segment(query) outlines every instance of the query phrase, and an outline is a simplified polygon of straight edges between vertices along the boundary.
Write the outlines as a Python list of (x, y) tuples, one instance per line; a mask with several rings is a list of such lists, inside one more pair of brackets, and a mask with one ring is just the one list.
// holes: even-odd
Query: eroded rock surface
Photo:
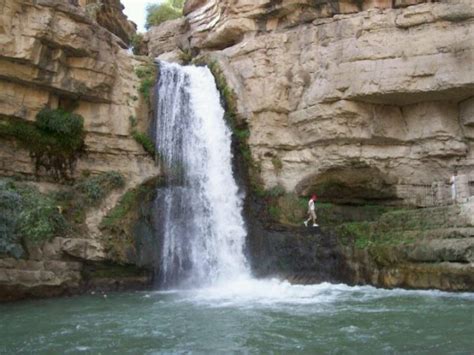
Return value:
[[(321, 217), (321, 228), (282, 225), (271, 221), (261, 213), (249, 219), (249, 227), (248, 254), (256, 276), (283, 278), (298, 284), (311, 284), (325, 281), (358, 285), (369, 284), (386, 288), (437, 289), (448, 291), (474, 291), (474, 224), (465, 219), (458, 206), (449, 206), (416, 210), (399, 211), (389, 219), (382, 215), (380, 219), (373, 220), (374, 228), (382, 227), (391, 233), (390, 238), (379, 234), (375, 239), (361, 233), (354, 234), (342, 234), (338, 226), (355, 221), (339, 218), (335, 225), (328, 220)], [(254, 205), (250, 214), (261, 209)], [(467, 225), (471, 227), (457, 227)]]
[[(433, 219), (454, 221), (449, 227), (430, 230), (418, 242), (405, 250), (391, 249), (400, 259), (386, 265), (365, 250), (346, 249), (346, 282), (369, 283), (385, 287), (436, 288), (451, 290), (472, 290), (474, 282), (472, 278), (472, 236), (467, 232), (473, 224), (472, 202), (467, 202), (474, 193), (474, 115), (474, 9), (471, 1), (382, 0), (374, 1), (329, 0), (325, 1), (291, 0), (275, 1), (189, 0), (185, 7), (187, 33), (169, 37), (169, 27), (156, 27), (147, 35), (151, 51), (164, 57), (187, 44), (188, 51), (201, 59), (217, 62), (235, 96), (238, 120), (248, 125), (250, 150), (266, 189), (281, 185), (289, 193), (307, 195), (316, 191), (322, 200), (346, 203), (384, 203), (425, 207), (453, 203), (449, 181), (455, 167), (458, 173), (456, 202), (462, 203), (458, 208), (432, 209)], [(285, 266), (305, 275), (294, 275), (300, 282), (318, 281), (312, 270), (323, 270), (317, 260), (317, 245), (333, 249), (338, 258), (341, 252), (325, 234), (311, 245), (311, 237), (297, 228), (266, 226), (254, 227), (251, 221), (249, 242), (254, 253), (258, 272), (285, 273)], [(417, 236), (423, 228), (418, 225), (418, 231), (407, 232)], [(262, 216), (250, 216), (248, 220), (260, 220)], [(158, 50), (167, 46), (171, 49), (164, 53)]]
[[(185, 11), (189, 26), (188, 37), (190, 50), (217, 61), (223, 70), (229, 85), (235, 92), (239, 117), (249, 125), (252, 156), (261, 167), (261, 174), (266, 187), (281, 185), (287, 190), (305, 194), (317, 189), (325, 197), (357, 201), (381, 199), (422, 205), (433, 183), (447, 183), (454, 166), (472, 182), (474, 178), (472, 107), (474, 85), (473, 26), (474, 10), (470, 1), (444, 1), (433, 3), (425, 1), (325, 1), (315, 3), (311, 1), (208, 1), (188, 1)], [(149, 44), (161, 43), (166, 37), (159, 27), (150, 32)], [(343, 186), (345, 193), (338, 196), (330, 186)], [(444, 196), (450, 195), (445, 185)]]
[[(0, 299), (11, 299), (18, 287), (18, 297), (40, 295), (56, 295), (77, 288), (83, 280), (81, 272), (84, 264), (112, 261), (105, 251), (98, 226), (103, 216), (111, 210), (125, 192), (158, 175), (159, 171), (154, 161), (132, 137), (132, 124), (142, 131), (147, 130), (149, 109), (148, 103), (139, 92), (140, 80), (135, 73), (136, 68), (151, 61), (145, 58), (133, 57), (124, 49), (135, 29), (122, 13), (120, 1), (102, 1), (95, 21), (87, 11), (85, 1), (36, 1), (2, 0), (0, 6), (0, 120), (21, 120), (34, 121), (37, 113), (44, 107), (68, 109), (83, 116), (85, 132), (85, 149), (76, 162), (71, 181), (85, 175), (113, 171), (120, 173), (125, 179), (125, 186), (90, 212), (83, 235), (60, 238), (56, 238), (42, 246), (29, 249), (29, 260), (0, 259), (0, 286), (7, 294), (1, 294)], [(10, 137), (0, 137), (0, 176), (19, 176), (23, 179), (36, 181), (36, 186), (41, 189), (49, 184), (52, 191), (65, 187), (44, 169), (38, 170), (28, 149)]]
[[(136, 184), (156, 174), (154, 163), (130, 135), (130, 116), (134, 117), (140, 122), (147, 120), (148, 112), (147, 104), (138, 93), (140, 82), (133, 70), (144, 62), (121, 49), (115, 36), (107, 30), (92, 22), (80, 8), (57, 1), (50, 1), (39, 4), (27, 1), (11, 1), (3, 2), (0, 40), (2, 44), (0, 58), (0, 112), (3, 117), (33, 121), (39, 110), (47, 105), (53, 108), (66, 106), (72, 102), (76, 107), (73, 112), (83, 115), (86, 133), (86, 154), (78, 162), (76, 174), (80, 175), (83, 170), (95, 172), (114, 170), (121, 172)], [(28, 153), (13, 142), (2, 140), (0, 173), (7, 176), (16, 174), (33, 175), (33, 165), (29, 161)]]
[(125, 16), (123, 12), (124, 8), (120, 0), (101, 0), (102, 5), (97, 14), (97, 21), (99, 24), (118, 36), (118, 37), (122, 39), (126, 45), (129, 45), (131, 41), (133, 36), (136, 32), (137, 28), (136, 24), (128, 20), (127, 16)]

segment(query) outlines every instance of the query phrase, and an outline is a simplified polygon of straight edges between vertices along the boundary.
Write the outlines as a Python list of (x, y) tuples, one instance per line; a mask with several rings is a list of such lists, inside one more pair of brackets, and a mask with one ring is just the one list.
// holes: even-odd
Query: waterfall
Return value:
[(159, 269), (159, 282), (163, 287), (186, 286), (203, 286), (249, 274), (249, 269), (243, 252), (246, 234), (242, 212), (243, 198), (240, 194), (232, 170), (231, 132), (224, 120), (224, 111), (220, 103), (220, 97), (213, 76), (207, 67), (181, 66), (160, 61), (160, 76), (157, 91), (157, 109), (155, 142), (166, 177), (165, 187), (159, 188), (155, 206), (159, 206), (158, 217), (162, 238), (161, 255)]

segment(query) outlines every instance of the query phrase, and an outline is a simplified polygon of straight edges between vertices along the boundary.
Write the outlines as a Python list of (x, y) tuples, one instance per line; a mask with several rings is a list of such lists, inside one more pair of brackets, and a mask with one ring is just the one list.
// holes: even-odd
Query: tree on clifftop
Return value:
[(183, 16), (183, 8), (185, 0), (167, 0), (159, 4), (149, 4), (147, 7), (147, 15), (145, 27), (148, 29), (152, 26), (155, 26), (169, 20), (173, 20), (179, 18)]

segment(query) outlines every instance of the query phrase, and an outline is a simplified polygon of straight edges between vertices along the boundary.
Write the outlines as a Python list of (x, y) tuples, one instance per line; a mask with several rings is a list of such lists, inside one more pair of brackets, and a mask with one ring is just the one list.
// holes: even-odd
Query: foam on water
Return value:
[[(474, 293), (452, 293), (435, 290), (382, 289), (369, 286), (351, 286), (344, 284), (333, 284), (325, 282), (313, 285), (300, 285), (290, 284), (287, 280), (271, 279), (257, 279), (242, 277), (236, 280), (226, 282), (222, 281), (208, 287), (186, 290), (170, 290), (165, 292), (180, 294), (179, 302), (188, 302), (215, 307), (249, 307), (262, 306), (269, 307), (286, 305), (290, 306), (301, 305), (326, 305), (336, 303), (348, 303), (355, 304), (368, 302), (379, 299), (415, 297), (452, 298), (474, 301)], [(164, 294), (160, 290), (157, 294)]]
[(275, 279), (257, 280), (252, 278), (244, 253), (246, 230), (242, 214), (243, 197), (240, 193), (232, 172), (231, 133), (223, 118), (224, 112), (213, 76), (207, 67), (183, 66), (160, 62), (160, 77), (157, 96), (156, 144), (166, 175), (166, 187), (158, 189), (156, 205), (159, 212), (157, 219), (157, 229), (162, 228), (163, 241), (160, 266), (161, 285), (169, 288), (186, 286), (188, 291), (167, 291), (171, 293), (179, 293), (182, 300), (220, 306), (236, 305), (313, 304), (327, 304), (341, 301), (356, 302), (375, 299), (406, 296), (441, 297), (445, 296), (474, 299), (473, 293), (449, 294), (438, 291), (383, 290), (368, 286), (335, 285), (327, 283), (316, 285), (292, 285), (288, 282)]

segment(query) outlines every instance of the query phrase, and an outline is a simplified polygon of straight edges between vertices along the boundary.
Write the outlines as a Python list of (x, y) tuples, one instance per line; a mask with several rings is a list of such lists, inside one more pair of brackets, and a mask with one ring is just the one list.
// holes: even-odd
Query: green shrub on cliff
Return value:
[(124, 194), (117, 205), (105, 216), (101, 223), (101, 228), (106, 229), (112, 229), (115, 227), (120, 225), (125, 217), (132, 209), (137, 203), (137, 197), (141, 190), (139, 189), (131, 189)]
[(88, 203), (93, 205), (99, 202), (113, 190), (123, 187), (125, 183), (123, 176), (119, 173), (114, 171), (110, 171), (97, 175), (88, 177), (78, 182), (75, 186), (81, 193), (83, 193)]
[(129, 251), (134, 245), (133, 237), (130, 229), (133, 225), (133, 217), (137, 210), (139, 204), (147, 190), (146, 186), (141, 186), (136, 188), (128, 190), (121, 198), (117, 204), (102, 220), (99, 227), (104, 232), (104, 238), (103, 242), (106, 252), (112, 259), (123, 263), (127, 263)]
[(20, 243), (20, 238), (17, 232), (18, 218), (18, 211), (22, 200), (20, 194), (12, 188), (11, 182), (3, 180), (0, 180), (0, 255), (3, 254), (11, 255), (18, 258), (23, 255), (23, 250)]
[(369, 221), (358, 221), (340, 224), (334, 228), (342, 243), (349, 243), (353, 241), (355, 246), (362, 249), (365, 248), (392, 245), (399, 245), (412, 242), (421, 236), (424, 232), (444, 226), (442, 221), (432, 218), (431, 214), (433, 210), (429, 210), (426, 216), (421, 213), (424, 212), (411, 209), (400, 208), (398, 209), (388, 210), (384, 212), (376, 219)]
[(132, 134), (132, 135), (136, 142), (140, 144), (148, 154), (149, 154), (153, 157), (155, 156), (156, 152), (155, 144), (154, 143), (149, 136), (144, 133), (134, 130), (133, 129)]
[(163, 180), (158, 178), (147, 182), (137, 187), (127, 190), (122, 196), (114, 208), (110, 210), (100, 223), (100, 229), (110, 231), (108, 232), (118, 231), (122, 231), (127, 228), (131, 227), (131, 223), (127, 223), (127, 219), (137, 212), (140, 202), (147, 198), (145, 197), (155, 191), (157, 186), (162, 186)]
[(84, 139), (83, 120), (82, 116), (59, 109), (54, 109), (44, 108), (37, 114), (35, 123), (13, 119), (4, 121), (0, 123), (0, 136), (9, 137), (13, 137), (28, 150), (35, 161), (35, 167), (37, 171), (42, 168), (51, 174), (57, 180), (70, 178), (76, 160), (83, 148), (84, 144)]
[(16, 183), (10, 180), (0, 180), (0, 254), (5, 254), (13, 256), (17, 258), (24, 254), (22, 242), (26, 241), (33, 242), (42, 242), (50, 239), (56, 235), (60, 235), (67, 230), (68, 224), (60, 212), (55, 200), (50, 196), (40, 193), (36, 188)]
[(53, 197), (61, 211), (63, 215), (71, 224), (75, 226), (75, 230), (80, 229), (85, 220), (87, 211), (91, 207), (99, 205), (103, 200), (106, 197), (114, 190), (122, 188), (125, 184), (125, 180), (122, 174), (115, 171), (109, 171), (95, 175), (86, 175), (81, 178), (71, 187), (67, 187), (54, 193)]
[(130, 116), (129, 118), (131, 130), (131, 134), (137, 143), (139, 143), (150, 156), (155, 159), (157, 155), (156, 150), (155, 144), (151, 138), (145, 133), (141, 132), (137, 130), (137, 121), (135, 117), (134, 116)]
[(36, 115), (36, 126), (42, 134), (44, 138), (50, 146), (51, 149), (56, 149), (61, 152), (72, 153), (80, 149), (83, 145), (84, 133), (83, 131), (84, 125), (82, 116), (59, 109), (54, 109), (44, 108)]
[(18, 227), (20, 235), (27, 240), (35, 242), (40, 242), (49, 240), (55, 236), (60, 234), (66, 230), (68, 225), (65, 219), (60, 213), (55, 200), (49, 196), (39, 193), (35, 188), (29, 187), (24, 187), (19, 190), (22, 198), (21, 210), (19, 214)]
[(183, 12), (184, 0), (168, 0), (160, 4), (149, 4), (146, 9), (147, 12), (145, 28), (148, 29), (152, 26), (156, 26), (166, 21), (173, 20), (179, 18), (183, 16)]
[(139, 91), (145, 99), (149, 100), (151, 95), (150, 94), (152, 88), (154, 87), (157, 75), (157, 66), (153, 63), (146, 63), (148, 64), (143, 64), (139, 66), (135, 69), (135, 73), (140, 80), (140, 84)]
[(147, 48), (147, 44), (145, 43), (144, 36), (142, 33), (137, 33), (132, 35), (131, 39), (131, 43), (132, 51), (134, 55), (147, 55), (148, 51)]
[(131, 252), (133, 255), (135, 248), (135, 234), (134, 229), (142, 208), (141, 205), (144, 201), (153, 201), (157, 186), (164, 184), (162, 179), (154, 179), (148, 181), (141, 185), (128, 190), (121, 198), (114, 208), (110, 210), (102, 220), (99, 226), (103, 233), (103, 242), (104, 248), (107, 254), (111, 259), (124, 264), (129, 263)]

